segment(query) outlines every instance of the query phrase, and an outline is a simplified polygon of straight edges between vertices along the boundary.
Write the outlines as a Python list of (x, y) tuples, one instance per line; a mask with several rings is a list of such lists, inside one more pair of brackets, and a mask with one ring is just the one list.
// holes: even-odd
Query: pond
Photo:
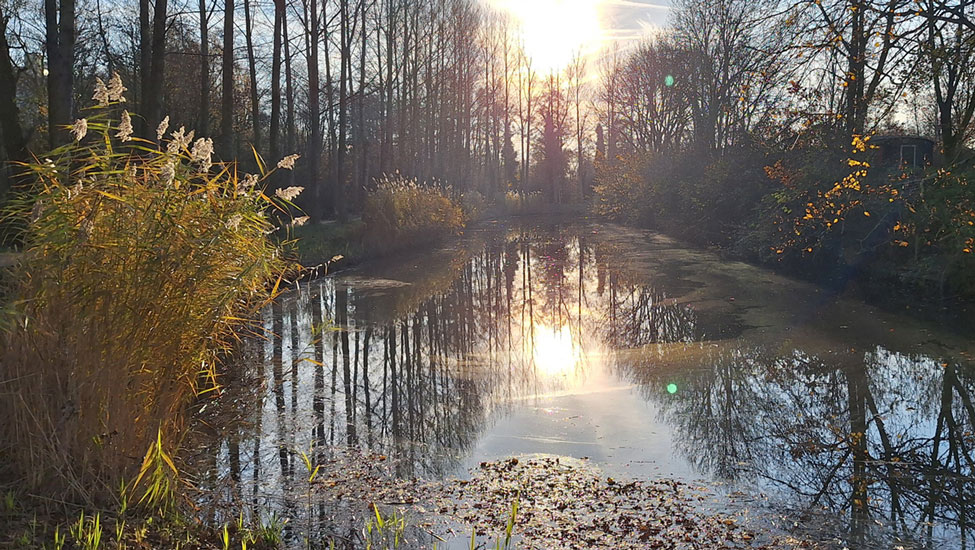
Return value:
[[(743, 510), (766, 527), (836, 548), (967, 547), (975, 514), (972, 341), (961, 327), (938, 326), (872, 307), (855, 299), (686, 246), (658, 234), (595, 222), (538, 221), (478, 226), (446, 246), (379, 261), (298, 286), (263, 315), (263, 336), (252, 339), (238, 365), (223, 381), (226, 391), (198, 415), (201, 438), (196, 484), (213, 490), (210, 499), (246, 502), (288, 519), (298, 538), (299, 525), (352, 541), (367, 508), (351, 488), (352, 484), (466, 478), (484, 462), (520, 457), (571, 457), (618, 479), (675, 480), (705, 489), (727, 509)], [(308, 477), (336, 489), (328, 493), (308, 488)], [(405, 494), (401, 503), (425, 504)], [(366, 469), (386, 477), (362, 476)]]

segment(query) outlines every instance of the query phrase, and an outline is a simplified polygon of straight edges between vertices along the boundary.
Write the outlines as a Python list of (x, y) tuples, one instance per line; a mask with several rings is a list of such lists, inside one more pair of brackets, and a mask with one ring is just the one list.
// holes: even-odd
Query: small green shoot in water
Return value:
[(516, 520), (519, 507), (520, 495), (520, 490), (516, 495), (512, 503), (511, 512), (506, 525), (504, 548), (506, 549), (510, 547), (511, 539), (515, 522)]
[(300, 451), (302, 459), (310, 475), (309, 474), (308, 482), (312, 482), (318, 474), (321, 465), (313, 465), (310, 459), (306, 453), (302, 451)]
[(375, 518), (367, 520), (363, 532), (367, 550), (392, 550), (400, 548), (403, 542), (407, 524), (405, 516), (402, 512), (395, 510), (385, 517), (375, 504), (370, 504)]

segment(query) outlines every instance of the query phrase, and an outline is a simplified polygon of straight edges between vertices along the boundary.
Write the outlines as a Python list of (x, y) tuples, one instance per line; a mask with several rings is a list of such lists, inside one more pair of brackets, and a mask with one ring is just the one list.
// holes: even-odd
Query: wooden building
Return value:
[(871, 138), (869, 143), (875, 147), (873, 166), (890, 169), (904, 169), (921, 168), (931, 165), (935, 159), (935, 141), (919, 136), (899, 135), (879, 135)]

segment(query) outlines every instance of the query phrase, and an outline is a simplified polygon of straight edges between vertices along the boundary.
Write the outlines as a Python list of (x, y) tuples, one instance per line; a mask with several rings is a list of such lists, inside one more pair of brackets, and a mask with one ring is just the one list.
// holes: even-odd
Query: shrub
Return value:
[(521, 215), (541, 213), (545, 211), (546, 207), (546, 203), (543, 196), (540, 192), (519, 192), (508, 190), (503, 197), (503, 210), (505, 214), (512, 215)]
[(465, 217), (461, 206), (451, 200), (443, 189), (430, 185), (421, 185), (398, 174), (384, 176), (379, 182), (377, 188), (367, 195), (362, 216), (366, 226), (365, 238), (368, 245), (382, 250), (432, 239), (447, 234), (454, 234), (465, 226)]
[(645, 154), (635, 153), (620, 156), (612, 162), (597, 161), (593, 208), (595, 213), (617, 221), (647, 225), (695, 243), (726, 245), (731, 242), (743, 226), (750, 222), (757, 206), (771, 186), (762, 169), (764, 159), (760, 152), (743, 148), (727, 151), (721, 156), (694, 152)]
[(645, 221), (650, 207), (648, 200), (649, 183), (645, 175), (646, 171), (647, 159), (637, 155), (618, 156), (614, 161), (600, 160), (596, 163), (593, 193), (594, 200), (593, 207), (595, 213), (618, 222), (637, 223)]
[[(103, 106), (75, 124), (76, 141), (54, 151), (42, 162), (26, 166), (37, 184), (29, 197), (18, 198), (7, 217), (18, 217), (22, 229), (23, 257), (12, 275), (13, 319), (0, 337), (0, 463), (6, 461), (11, 473), (38, 491), (91, 503), (108, 497), (151, 465), (147, 448), (172, 453), (180, 438), (185, 408), (192, 397), (215, 386), (217, 359), (230, 349), (250, 314), (271, 298), (268, 282), (284, 268), (275, 245), (266, 237), (273, 229), (265, 210), (272, 206), (283, 210), (289, 201), (269, 198), (260, 189), (263, 179), (252, 175), (239, 177), (233, 164), (211, 164), (212, 143), (181, 128), (163, 140), (167, 119), (159, 129), (159, 144), (133, 137), (127, 111), (117, 125), (110, 115), (122, 98), (106, 99), (101, 85)], [(296, 157), (288, 157), (279, 166), (289, 166)], [(278, 196), (293, 197), (295, 189)]]
[(460, 204), (466, 221), (476, 220), (487, 210), (487, 202), (482, 194), (474, 189), (461, 194), (460, 200)]
[(975, 181), (975, 169), (958, 164), (941, 168), (932, 168), (913, 181), (905, 183), (898, 195), (903, 198), (904, 206), (897, 213), (891, 239), (893, 252), (889, 254), (893, 265), (902, 266), (913, 262), (912, 270), (902, 275), (936, 282), (939, 294), (942, 298), (952, 294), (975, 297), (975, 278), (971, 277), (975, 269), (975, 195), (972, 191), (971, 182)]

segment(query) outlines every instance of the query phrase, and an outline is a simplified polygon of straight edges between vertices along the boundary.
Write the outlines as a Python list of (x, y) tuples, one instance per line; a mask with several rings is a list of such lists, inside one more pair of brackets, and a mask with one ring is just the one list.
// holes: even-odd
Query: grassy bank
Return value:
[[(300, 265), (311, 268), (329, 263), (329, 270), (358, 263), (375, 256), (378, 252), (367, 247), (363, 241), (366, 225), (359, 219), (346, 222), (331, 221), (308, 224), (294, 229), (291, 238), (295, 240), (292, 244), (294, 254)], [(333, 259), (340, 255), (342, 259)]]

